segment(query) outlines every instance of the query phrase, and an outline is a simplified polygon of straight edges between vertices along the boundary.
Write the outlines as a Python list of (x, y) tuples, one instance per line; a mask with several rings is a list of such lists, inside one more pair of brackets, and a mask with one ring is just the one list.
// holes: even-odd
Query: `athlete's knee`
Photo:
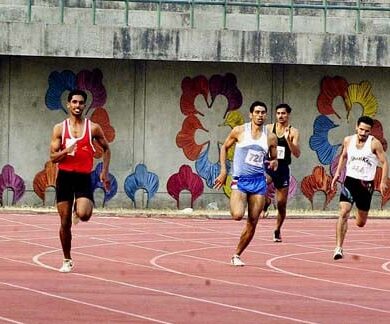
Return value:
[(92, 212), (90, 211), (77, 211), (77, 215), (80, 219), (80, 220), (84, 222), (89, 220), (91, 218), (92, 214)]
[(359, 227), (364, 227), (366, 223), (367, 220), (365, 219), (361, 219), (357, 218), (356, 221), (356, 225)]
[(231, 215), (233, 219), (234, 220), (239, 221), (243, 219), (244, 215), (243, 213), (235, 211), (231, 211)]

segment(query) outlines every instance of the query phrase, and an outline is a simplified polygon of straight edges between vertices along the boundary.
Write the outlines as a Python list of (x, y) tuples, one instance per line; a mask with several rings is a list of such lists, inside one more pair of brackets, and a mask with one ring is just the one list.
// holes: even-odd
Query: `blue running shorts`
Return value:
[(266, 178), (264, 174), (260, 174), (262, 175), (250, 176), (241, 176), (237, 177), (237, 176), (233, 177), (232, 183), (231, 184), (231, 188), (234, 190), (238, 190), (244, 193), (249, 194), (254, 194), (265, 195), (267, 189)]

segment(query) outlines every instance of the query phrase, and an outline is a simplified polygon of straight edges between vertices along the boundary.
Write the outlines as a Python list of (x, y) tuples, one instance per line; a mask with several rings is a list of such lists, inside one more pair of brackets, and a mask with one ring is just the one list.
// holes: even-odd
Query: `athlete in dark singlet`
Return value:
[[(275, 133), (277, 137), (277, 146), (278, 168), (276, 171), (268, 169), (267, 171), (269, 183), (273, 182), (276, 190), (276, 194), (275, 196), (278, 214), (277, 215), (276, 226), (273, 233), (273, 238), (274, 242), (282, 242), (281, 232), (281, 228), (286, 217), (286, 210), (290, 180), (290, 173), (291, 155), (294, 155), (297, 159), (300, 155), (299, 136), (299, 130), (289, 125), (289, 117), (292, 110), (288, 104), (283, 103), (276, 106), (276, 123), (267, 125), (267, 129), (271, 132)], [(271, 199), (267, 198), (261, 217), (266, 217), (266, 213), (268, 208), (271, 203)]]
[(100, 178), (103, 183), (106, 190), (109, 189), (108, 171), (110, 159), (110, 150), (101, 127), (82, 116), (86, 104), (87, 94), (79, 89), (69, 92), (67, 106), (69, 113), (69, 118), (54, 126), (51, 140), (50, 157), (53, 162), (58, 163), (58, 173), (56, 183), (56, 195), (57, 209), (61, 220), (61, 224), (59, 233), (64, 257), (63, 264), (59, 271), (62, 272), (70, 272), (73, 268), (73, 262), (71, 256), (71, 243), (72, 235), (71, 231), (72, 221), (72, 212), (74, 209), (73, 220), (74, 226), (79, 220), (88, 221), (92, 214), (93, 206), (93, 194), (91, 184), (91, 173), (93, 166), (94, 147), (91, 141), (95, 140), (100, 144), (103, 149), (103, 166)]

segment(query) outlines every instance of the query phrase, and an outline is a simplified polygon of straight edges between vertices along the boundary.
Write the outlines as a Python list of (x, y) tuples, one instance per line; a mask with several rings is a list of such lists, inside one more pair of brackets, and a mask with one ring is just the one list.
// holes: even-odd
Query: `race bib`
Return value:
[(285, 157), (285, 147), (283, 146), (277, 146), (277, 159), (284, 159)]
[(249, 149), (245, 159), (245, 163), (258, 167), (262, 167), (263, 166), (264, 156), (264, 152), (260, 151), (256, 151), (251, 149)]
[[(77, 142), (77, 140), (73, 138), (66, 138), (65, 143), (66, 148), (69, 148), (67, 147), (71, 146)], [(68, 153), (68, 155), (74, 156), (75, 152), (75, 150), (71, 151), (73, 152)]]

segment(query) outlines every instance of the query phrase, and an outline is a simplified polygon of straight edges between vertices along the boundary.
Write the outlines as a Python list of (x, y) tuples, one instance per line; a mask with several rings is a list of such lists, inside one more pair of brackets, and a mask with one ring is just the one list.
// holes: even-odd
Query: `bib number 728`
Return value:
[(265, 153), (262, 151), (257, 151), (250, 149), (249, 149), (245, 159), (245, 161), (247, 164), (259, 167), (262, 167), (263, 165), (264, 157)]

